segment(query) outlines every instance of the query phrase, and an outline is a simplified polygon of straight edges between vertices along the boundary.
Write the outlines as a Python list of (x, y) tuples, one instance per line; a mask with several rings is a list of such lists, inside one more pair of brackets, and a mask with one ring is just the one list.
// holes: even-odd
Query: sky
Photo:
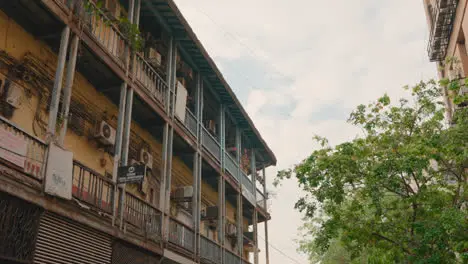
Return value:
[[(428, 61), (426, 50), (428, 38), (428, 33), (422, 0), (351, 0), (321, 1), (315, 0), (196, 0), (174, 0), (218, 66), (264, 138), (275, 153), (278, 160), (277, 166), (267, 170), (267, 181), (271, 183), (278, 170), (289, 167), (305, 158), (317, 147), (311, 139), (315, 134), (327, 137), (333, 145), (355, 138), (360, 133), (358, 129), (346, 123), (347, 116), (358, 104), (367, 103), (386, 93), (395, 99), (403, 95), (402, 86), (436, 77), (436, 66)], [(270, 264), (284, 264), (295, 263), (291, 258), (302, 264), (308, 263), (307, 257), (296, 252), (298, 229), (301, 225), (301, 215), (292, 208), (301, 194), (296, 181), (286, 181), (279, 189), (269, 186), (273, 196), (270, 207), (272, 220), (268, 222), (270, 243), (289, 257), (270, 247)], [(260, 233), (260, 264), (265, 264), (263, 224)]]

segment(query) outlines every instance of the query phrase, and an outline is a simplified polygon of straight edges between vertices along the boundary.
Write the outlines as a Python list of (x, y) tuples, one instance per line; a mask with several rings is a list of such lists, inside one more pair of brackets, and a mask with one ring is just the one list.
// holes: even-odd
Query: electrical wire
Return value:
[[(272, 244), (273, 243), (268, 242), (269, 246), (278, 252), (285, 257), (289, 259), (295, 263), (299, 264), (303, 264), (302, 263), (291, 257), (278, 248)], [(265, 239), (259, 235), (257, 234), (258, 238), (259, 236), (264, 242), (265, 240)]]

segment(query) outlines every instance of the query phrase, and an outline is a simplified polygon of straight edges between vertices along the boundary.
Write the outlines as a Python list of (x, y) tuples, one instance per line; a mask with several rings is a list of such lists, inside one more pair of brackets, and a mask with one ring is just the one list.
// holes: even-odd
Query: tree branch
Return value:
[(402, 244), (395, 241), (387, 237), (375, 232), (374, 232), (371, 234), (381, 239), (391, 243), (397, 246), (403, 250), (403, 251), (409, 255), (415, 255), (409, 251), (409, 250), (404, 247), (403, 246)]

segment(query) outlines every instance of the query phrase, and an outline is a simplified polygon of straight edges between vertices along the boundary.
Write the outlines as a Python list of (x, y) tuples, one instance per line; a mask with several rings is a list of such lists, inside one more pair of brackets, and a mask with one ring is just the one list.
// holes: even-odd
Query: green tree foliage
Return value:
[(466, 108), (455, 111), (457, 125), (449, 127), (444, 124), (444, 114), (440, 85), (446, 86), (456, 93), (460, 87), (460, 82), (443, 80), (439, 84), (434, 81), (422, 82), (412, 87), (406, 87), (413, 100), (402, 99), (393, 104), (387, 94), (371, 104), (358, 106), (350, 115), (348, 122), (362, 128), (364, 136), (336, 146), (330, 146), (326, 138), (314, 137), (321, 147), (304, 160), (292, 168), (278, 172), (276, 184), (287, 178), (295, 177), (306, 195), (298, 200), (295, 207), (305, 215), (305, 233), (299, 249), (310, 254), (312, 260), (320, 260), (325, 264), (328, 257), (343, 257), (329, 263), (468, 263), (468, 253), (467, 174), (468, 168), (468, 112)]

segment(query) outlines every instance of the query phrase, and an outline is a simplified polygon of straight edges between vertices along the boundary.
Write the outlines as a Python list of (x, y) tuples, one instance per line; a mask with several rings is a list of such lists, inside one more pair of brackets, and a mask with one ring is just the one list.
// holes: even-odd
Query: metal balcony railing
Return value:
[(194, 114), (187, 108), (186, 111), (185, 121), (185, 125), (192, 135), (196, 137), (197, 135), (197, 120)]
[(242, 183), (243, 187), (249, 191), (251, 193), (253, 192), (254, 188), (253, 184), (249, 177), (247, 176), (245, 172), (241, 170)]
[(161, 231), (162, 215), (160, 211), (156, 208), (150, 204), (143, 200), (135, 196), (130, 193), (126, 192), (125, 194), (124, 217), (125, 221), (131, 224), (141, 230), (147, 238), (157, 241), (161, 238)]
[(203, 137), (203, 145), (219, 162), (220, 160), (220, 154), (221, 156), (220, 149), (220, 145), (218, 141), (203, 127), (202, 135)]
[(190, 251), (188, 252), (193, 252), (194, 250), (194, 233), (191, 229), (179, 222), (174, 219), (171, 218), (169, 224), (169, 242), (184, 249)]
[(228, 251), (225, 251), (225, 264), (239, 264), (240, 260), (240, 257), (239, 257), (232, 253)]
[(428, 54), (431, 61), (442, 61), (445, 57), (448, 46), (450, 39), (451, 34), (456, 13), (456, 9), (458, 4), (458, 0), (436, 0), (434, 6), (430, 6), (431, 26), (428, 47)]
[(72, 196), (77, 199), (107, 213), (111, 214), (112, 212), (114, 189), (115, 187), (111, 180), (101, 175), (79, 162), (75, 160), (73, 163), (73, 175)]
[(201, 236), (200, 245), (201, 253), (200, 251), (200, 256), (204, 263), (210, 263), (217, 264), (221, 262), (221, 248), (218, 244), (213, 241), (212, 241), (205, 237)]
[(168, 89), (168, 87), (166, 83), (160, 76), (156, 71), (141, 55), (137, 53), (134, 63), (134, 67), (133, 67), (135, 78), (146, 90), (151, 96), (165, 106), (165, 95)]
[(228, 172), (238, 181), (239, 181), (238, 172), (238, 166), (234, 160), (229, 153), (225, 153), (225, 165)]
[(118, 28), (115, 22), (115, 19), (111, 19), (104, 11), (97, 7), (93, 1), (86, 0), (80, 1), (75, 1), (61, 0), (72, 10), (79, 21), (85, 25), (84, 29), (98, 42), (101, 46), (120, 66), (124, 66), (125, 51), (128, 47), (126, 38)]
[(20, 169), (28, 175), (38, 180), (44, 179), (46, 143), (41, 140), (29, 134), (3, 117), (0, 117), (0, 159), (9, 163)]
[(261, 191), (257, 189), (256, 200), (257, 198), (257, 205), (265, 210), (267, 210), (267, 208), (265, 206), (265, 196)]

